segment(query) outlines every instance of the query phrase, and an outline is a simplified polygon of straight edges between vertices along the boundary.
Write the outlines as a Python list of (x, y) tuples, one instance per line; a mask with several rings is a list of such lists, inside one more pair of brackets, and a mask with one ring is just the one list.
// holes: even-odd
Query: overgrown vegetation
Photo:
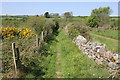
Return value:
[[(104, 7), (106, 8), (101, 8), (92, 10), (91, 16), (86, 17), (88, 16), (81, 17), (83, 16), (76, 16), (78, 17), (73, 16), (72, 12), (65, 12), (61, 19), (59, 14), (49, 14), (49, 12), (46, 12), (43, 17), (38, 15), (36, 16), (24, 16), (20, 19), (19, 16), (3, 16), (6, 17), (2, 19), (3, 24), (1, 28), (0, 29), (0, 33), (2, 41), (2, 52), (3, 58), (2, 56), (3, 66), (2, 64), (3, 69), (2, 70), (4, 79), (5, 78), (56, 78), (57, 76), (56, 72), (59, 68), (62, 73), (61, 76), (65, 78), (108, 78), (110, 75), (106, 66), (96, 64), (93, 60), (89, 59), (86, 55), (84, 55), (72, 41), (73, 40), (79, 35), (80, 35), (84, 36), (89, 42), (89, 40), (98, 41), (107, 45), (108, 49), (112, 51), (119, 52), (118, 49), (118, 42), (115, 40), (118, 40), (118, 31), (120, 30), (111, 30), (97, 29), (99, 27), (107, 26), (112, 28), (115, 27), (119, 27), (118, 22), (119, 18), (111, 18), (109, 17), (110, 11), (111, 11), (109, 7)], [(20, 54), (18, 70), (18, 71), (17, 75), (14, 70), (13, 58), (11, 44), (14, 42), (16, 45), (17, 49), (19, 49)], [(57, 54), (58, 52), (61, 56), (60, 61), (60, 65), (56, 64), (57, 58)], [(39, 44), (36, 42), (39, 41)], [(98, 30), (93, 29), (95, 28)], [(111, 39), (106, 39), (109, 38)]]
[[(47, 45), (46, 45), (49, 40), (51, 35), (53, 34), (58, 30), (59, 26), (58, 22), (55, 20), (46, 20), (42, 17), (38, 17), (34, 16), (36, 17), (31, 17), (26, 21), (27, 22), (21, 25), (26, 25), (28, 26), (24, 26), (24, 29), (20, 29), (12, 27), (2, 27), (1, 29), (2, 33), (2, 37), (4, 38), (2, 44), (3, 42), (3, 48), (2, 52), (3, 56), (2, 61), (3, 59), (3, 73), (5, 78), (17, 78), (21, 77), (28, 78), (40, 78), (45, 74), (44, 69), (45, 69), (45, 65), (43, 68), (42, 62), (44, 62), (46, 58), (46, 56), (51, 55), (47, 50), (48, 49)], [(19, 48), (20, 56), (20, 60), (18, 68), (17, 75), (14, 71), (13, 57), (12, 52), (11, 45), (13, 42), (17, 44), (15, 45)], [(30, 35), (32, 36), (30, 37), (25, 37), (27, 36), (30, 34), (28, 33), (32, 34), (32, 32), (32, 31), (36, 33), (40, 39), (39, 46), (36, 46), (36, 36), (34, 35)], [(42, 41), (41, 38), (41, 33), (43, 30), (43, 38), (46, 40)], [(7, 39), (8, 36), (8, 35), (13, 36), (15, 37), (13, 38)], [(24, 37), (24, 38), (19, 38), (19, 34), (22, 37)], [(7, 37), (3, 37), (6, 36), (7, 36)], [(31, 29), (28, 29), (29, 28)]]
[(2, 35), (2, 39), (6, 39), (4, 38), (9, 39), (13, 39), (15, 37), (22, 38), (26, 38), (27, 37), (28, 38), (36, 34), (34, 33), (36, 32), (31, 31), (30, 29), (26, 28), (21, 29), (13, 27), (1, 27), (0, 30), (1, 30), (0, 34)]
[(88, 40), (92, 39), (90, 37), (90, 36), (88, 32), (89, 28), (85, 25), (77, 22), (72, 22), (74, 23), (68, 23), (70, 24), (66, 25), (65, 29), (68, 34), (72, 40), (73, 39), (75, 38), (79, 35), (82, 35), (83, 36)]
[(26, 20), (13, 19), (9, 18), (11, 19), (7, 18), (6, 19), (2, 19), (2, 26), (11, 27), (20, 27), (25, 21)]
[(110, 7), (101, 8), (101, 7), (98, 9), (93, 9), (90, 16), (88, 18), (86, 24), (91, 27), (102, 27), (103, 25), (107, 25), (107, 24), (109, 20), (109, 16), (110, 12), (111, 12)]

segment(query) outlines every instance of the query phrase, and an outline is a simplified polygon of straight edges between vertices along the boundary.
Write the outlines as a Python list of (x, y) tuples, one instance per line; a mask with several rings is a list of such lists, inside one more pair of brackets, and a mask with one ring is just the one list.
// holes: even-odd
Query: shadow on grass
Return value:
[(55, 31), (57, 32), (52, 32), (54, 33), (50, 35), (45, 38), (45, 42), (48, 42), (46, 43), (51, 44), (53, 41), (58, 42), (56, 39), (56, 35), (57, 37), (59, 33), (59, 31)]

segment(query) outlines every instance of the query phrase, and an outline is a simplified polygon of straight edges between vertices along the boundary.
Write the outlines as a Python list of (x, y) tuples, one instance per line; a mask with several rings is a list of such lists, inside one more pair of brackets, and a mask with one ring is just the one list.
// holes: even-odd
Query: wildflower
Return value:
[(14, 38), (14, 36), (11, 36), (11, 38)]

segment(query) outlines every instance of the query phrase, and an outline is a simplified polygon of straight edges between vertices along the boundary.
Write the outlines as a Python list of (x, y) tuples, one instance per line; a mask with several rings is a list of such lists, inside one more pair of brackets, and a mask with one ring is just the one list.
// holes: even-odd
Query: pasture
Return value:
[[(119, 52), (120, 54), (119, 45), (119, 38), (120, 40), (119, 32), (118, 17), (110, 17), (108, 13), (110, 8), (108, 7), (104, 7), (106, 8), (101, 8), (95, 9), (92, 11), (90, 16), (73, 16), (71, 12), (65, 12), (63, 16), (59, 16), (59, 14), (49, 14), (47, 11), (44, 15), (24, 16), (15, 16), (5, 15), (1, 18), (2, 20), (2, 25), (0, 29), (0, 34), (2, 41), (1, 46), (2, 44), (2, 69), (3, 77), (6, 78), (38, 78), (36, 79), (43, 78), (96, 78), (119, 78), (120, 74), (116, 71), (120, 68), (116, 68), (118, 58), (116, 60), (116, 56)], [(78, 36), (82, 36), (83, 37), (85, 41), (82, 41), (86, 43), (89, 42), (97, 42), (101, 44), (105, 44), (107, 49), (108, 50), (115, 53), (115, 56), (106, 56), (110, 58), (110, 59), (107, 64), (103, 62), (104, 61), (106, 61), (106, 57), (103, 57), (104, 54), (107, 54), (103, 52), (102, 59), (100, 59), (101, 55), (97, 55), (91, 57), (95, 57), (97, 56), (97, 58), (102, 60), (102, 64), (98, 64), (98, 63), (94, 61), (96, 60), (91, 58), (87, 55), (76, 45), (74, 41)], [(96, 50), (95, 49), (93, 50), (97, 52), (96, 53), (92, 52), (90, 53), (93, 54), (100, 53), (100, 49)], [(111, 27), (108, 29), (98, 29), (101, 27)], [(86, 45), (81, 43), (80, 44), (80, 45), (84, 46), (88, 46)], [(101, 14), (102, 11), (106, 15)], [(101, 46), (97, 46), (98, 49)], [(82, 38), (81, 41), (83, 40)]]

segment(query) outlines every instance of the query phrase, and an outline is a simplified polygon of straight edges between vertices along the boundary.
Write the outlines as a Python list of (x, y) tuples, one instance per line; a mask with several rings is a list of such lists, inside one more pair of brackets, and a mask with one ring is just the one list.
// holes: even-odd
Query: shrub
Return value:
[(20, 37), (22, 38), (29, 37), (35, 34), (36, 33), (27, 28), (23, 28), (19, 34)]
[(91, 16), (90, 15), (87, 19), (87, 20), (86, 24), (91, 27), (94, 28), (99, 26), (97, 21), (95, 17)]
[(31, 18), (30, 16), (24, 25), (25, 27), (29, 27), (29, 28), (34, 29), (34, 30), (38, 36), (39, 35), (41, 34), (41, 31), (43, 31), (45, 26), (44, 27), (45, 23), (45, 18), (40, 16), (31, 16)]
[(2, 35), (2, 39), (6, 38), (13, 39), (14, 37), (23, 38), (28, 38), (35, 34), (36, 33), (30, 30), (31, 29), (25, 28), (21, 29), (13, 27), (1, 27), (0, 30), (0, 34)]
[(107, 24), (109, 21), (109, 15), (111, 12), (110, 7), (106, 7), (102, 8), (101, 7), (98, 9), (93, 9), (90, 16), (88, 18), (86, 24), (91, 27), (98, 27), (98, 26), (102, 27), (102, 26)]
[(24, 20), (13, 19), (5, 18), (7, 19), (2, 19), (2, 25), (5, 26), (18, 27), (19, 27), (26, 21)]
[(81, 35), (85, 37), (86, 39), (90, 40), (90, 36), (88, 32), (86, 31), (88, 31), (88, 27), (82, 24), (78, 23), (71, 23), (67, 25), (67, 32), (71, 39), (73, 39), (79, 35)]
[(57, 24), (58, 26), (58, 23), (57, 22), (50, 19), (45, 19), (44, 17), (40, 16), (32, 16), (34, 17), (29, 17), (28, 19), (24, 25), (27, 27), (31, 27), (31, 28), (35, 30), (33, 31), (35, 31), (37, 35), (41, 35), (42, 30), (43, 32), (47, 31), (47, 35), (48, 34), (54, 33), (53, 32), (56, 27)]
[(115, 18), (117, 19), (111, 19), (110, 24), (111, 27), (116, 27), (120, 26), (119, 22), (120, 18)]

